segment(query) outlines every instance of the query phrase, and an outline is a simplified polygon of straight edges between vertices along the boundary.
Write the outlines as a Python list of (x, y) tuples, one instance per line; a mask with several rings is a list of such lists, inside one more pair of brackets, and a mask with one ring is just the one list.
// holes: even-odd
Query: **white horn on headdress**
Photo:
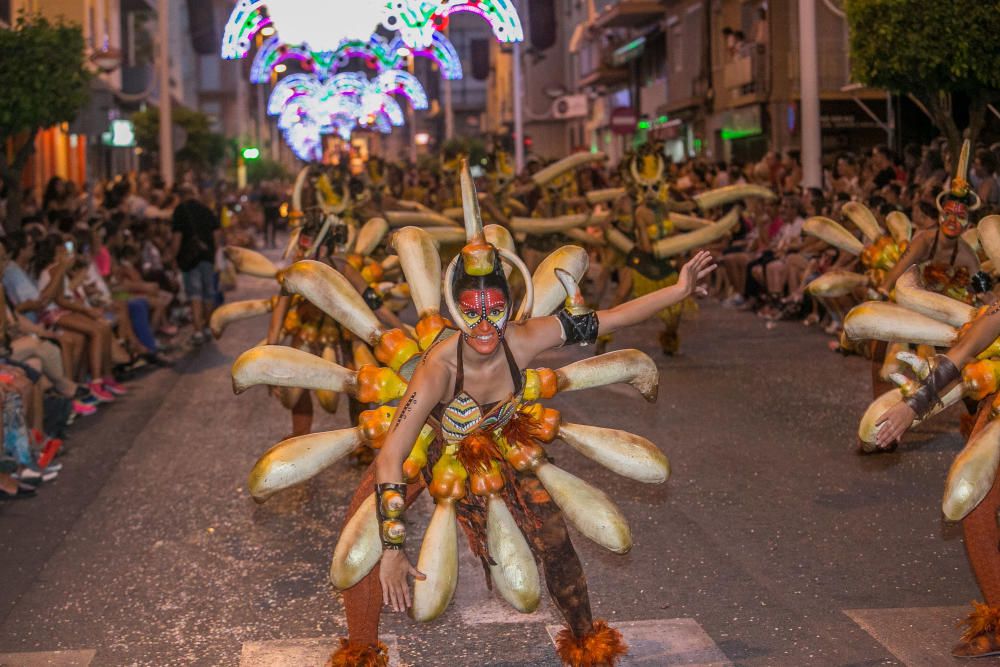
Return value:
[(579, 282), (583, 277), (589, 265), (589, 259), (587, 251), (579, 246), (567, 245), (559, 248), (547, 256), (536, 269), (531, 280), (534, 287), (534, 305), (531, 311), (531, 317), (536, 317), (549, 315), (556, 311), (566, 298), (566, 293), (556, 274), (555, 269), (561, 269), (571, 275), (575, 281)]
[(378, 341), (384, 329), (362, 297), (348, 280), (333, 268), (323, 263), (311, 260), (304, 260), (295, 263), (281, 274), (282, 285), (289, 294), (298, 294), (323, 311), (354, 334), (373, 345)]
[(266, 298), (226, 303), (214, 310), (210, 318), (209, 325), (213, 335), (217, 339), (221, 337), (227, 326), (233, 323), (268, 313), (272, 310), (273, 304), (272, 299)]
[(701, 210), (708, 210), (731, 203), (751, 198), (760, 198), (771, 201), (777, 197), (771, 189), (762, 186), (751, 184), (734, 184), (710, 190), (693, 196), (692, 198)]
[(278, 270), (274, 263), (259, 252), (245, 248), (234, 246), (226, 246), (223, 253), (232, 262), (238, 273), (263, 278), (274, 278)]
[(839, 249), (859, 257), (864, 251), (864, 244), (840, 224), (829, 218), (821, 216), (814, 216), (806, 220), (803, 226), (803, 231)]
[(333, 362), (285, 345), (265, 345), (247, 350), (238, 357), (232, 366), (232, 379), (234, 392), (239, 394), (256, 385), (266, 385), (355, 393), (357, 388), (357, 373)]
[(626, 383), (633, 387), (649, 402), (654, 402), (657, 396), (659, 375), (657, 366), (649, 356), (637, 349), (623, 349), (579, 360), (556, 370), (558, 392), (569, 392), (605, 386), (620, 383)]
[(543, 186), (565, 173), (592, 162), (601, 161), (605, 161), (609, 158), (604, 152), (579, 152), (568, 156), (536, 172), (532, 177), (533, 182), (539, 186)]
[(843, 213), (855, 224), (865, 237), (868, 243), (873, 243), (886, 234), (885, 233), (868, 207), (858, 202), (851, 201), (844, 204), (842, 208)]
[(993, 214), (983, 218), (977, 225), (978, 235), (980, 244), (992, 263), (994, 267), (1000, 266), (1000, 215)]
[(918, 276), (919, 268), (911, 265), (895, 283), (895, 300), (899, 305), (955, 327), (960, 327), (970, 321), (977, 310), (965, 303), (944, 295), (924, 289), (920, 284)]
[(662, 483), (667, 480), (670, 470), (667, 458), (655, 445), (646, 438), (621, 430), (562, 422), (559, 427), (557, 437), (585, 456), (618, 474), (640, 482), (649, 483)]
[(844, 321), (844, 330), (848, 337), (854, 340), (865, 340), (869, 339), (893, 342), (908, 342), (914, 344), (925, 344), (937, 347), (952, 347), (957, 337), (957, 330), (949, 325), (896, 304), (883, 302), (866, 302), (855, 307), (848, 313)]
[(898, 245), (911, 240), (913, 227), (909, 218), (903, 213), (899, 211), (891, 211), (886, 218), (886, 225), (895, 243)]
[(467, 160), (463, 160), (460, 175), (460, 180), (466, 238), (466, 242), (471, 242), (476, 239), (484, 239), (483, 226), (478, 197)]
[(658, 258), (663, 259), (683, 254), (692, 249), (702, 247), (718, 240), (731, 231), (739, 221), (739, 210), (735, 208), (717, 221), (696, 231), (679, 234), (662, 239), (653, 243), (652, 250), (654, 255)]
[(838, 269), (827, 272), (812, 281), (806, 286), (809, 293), (818, 297), (835, 298), (852, 294), (859, 288), (868, 287), (869, 279), (866, 275), (844, 270)]
[(353, 247), (355, 253), (365, 257), (371, 255), (385, 236), (389, 229), (389, 226), (385, 219), (378, 217), (373, 217), (366, 222), (360, 229)]
[(409, 226), (397, 231), (393, 238), (393, 245), (397, 253), (406, 280), (410, 287), (410, 294), (417, 311), (418, 319), (440, 311), (441, 287), (441, 260), (433, 239), (428, 232), (420, 228)]
[(993, 486), (1000, 460), (1000, 421), (993, 419), (971, 439), (956, 457), (949, 470), (942, 505), (944, 515), (951, 521), (958, 521), (964, 518), (983, 500)]
[(340, 430), (310, 434), (286, 439), (268, 450), (257, 462), (249, 475), (248, 488), (255, 501), (262, 502), (277, 492), (305, 482), (346, 456), (364, 442), (363, 430), (356, 427)]
[(334, 551), (329, 577), (332, 584), (336, 589), (342, 591), (352, 587), (368, 574), (379, 561), (382, 555), (382, 546), (376, 510), (376, 500), (373, 492), (361, 505), (348, 521), (341, 533)]
[(540, 600), (540, 578), (535, 560), (526, 540), (502, 498), (494, 494), (487, 500), (487, 516), (486, 527), (488, 551), (494, 563), (489, 566), (492, 581), (500, 595), (518, 611), (522, 613), (532, 613), (537, 607)]

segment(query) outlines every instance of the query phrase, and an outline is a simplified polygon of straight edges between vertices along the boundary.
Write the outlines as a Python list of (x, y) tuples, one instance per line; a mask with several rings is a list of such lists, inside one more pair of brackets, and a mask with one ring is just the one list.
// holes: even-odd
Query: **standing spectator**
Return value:
[(265, 241), (268, 248), (276, 248), (276, 243), (275, 237), (280, 214), (281, 199), (277, 189), (276, 184), (271, 182), (264, 182), (260, 198), (260, 202), (263, 212)]
[(185, 289), (190, 300), (195, 331), (191, 340), (198, 345), (206, 341), (207, 319), (216, 301), (214, 265), (216, 249), (221, 243), (221, 225), (217, 216), (197, 198), (197, 191), (193, 186), (184, 185), (181, 192), (182, 201), (174, 210), (172, 222), (173, 236), (173, 253), (183, 277)]

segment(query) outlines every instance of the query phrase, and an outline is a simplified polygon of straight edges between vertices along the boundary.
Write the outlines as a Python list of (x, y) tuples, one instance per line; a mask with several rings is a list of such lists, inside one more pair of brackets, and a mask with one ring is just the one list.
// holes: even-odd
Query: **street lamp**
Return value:
[(122, 60), (122, 55), (120, 50), (110, 47), (106, 42), (100, 50), (95, 51), (90, 57), (90, 61), (104, 74), (108, 74), (116, 70), (120, 67)]

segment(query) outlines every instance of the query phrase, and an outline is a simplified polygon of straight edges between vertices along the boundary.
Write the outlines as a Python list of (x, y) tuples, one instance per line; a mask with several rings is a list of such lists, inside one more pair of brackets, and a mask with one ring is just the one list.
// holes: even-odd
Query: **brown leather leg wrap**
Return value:
[(313, 407), (310, 391), (303, 391), (291, 411), (292, 425), (292, 436), (308, 435), (311, 431), (313, 419)]
[[(379, 565), (378, 564), (354, 586), (342, 592), (347, 621), (349, 638), (353, 646), (377, 646), (380, 616), (382, 607), (382, 594), (379, 578)], [(374, 490), (374, 463), (367, 470), (357, 488), (349, 506), (345, 520), (345, 524)], [(407, 507), (411, 505), (424, 487), (422, 481), (407, 485), (406, 503)]]
[[(994, 607), (1000, 606), (1000, 528), (997, 521), (997, 511), (1000, 506), (1000, 476), (998, 476), (991, 489), (977, 507), (970, 512), (962, 522), (966, 549), (970, 564), (987, 605)], [(988, 422), (993, 396), (991, 395), (982, 401), (973, 435), (979, 432)]]

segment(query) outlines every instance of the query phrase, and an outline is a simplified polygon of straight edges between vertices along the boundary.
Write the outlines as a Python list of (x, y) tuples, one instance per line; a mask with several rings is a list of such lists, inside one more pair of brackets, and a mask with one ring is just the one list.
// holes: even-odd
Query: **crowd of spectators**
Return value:
[[(224, 242), (253, 245), (256, 223), (240, 215), (242, 193), (229, 193), (225, 189), (201, 191), (189, 182), (167, 191), (154, 175), (142, 172), (133, 180), (121, 178), (81, 190), (72, 182), (53, 177), (39, 198), (27, 190), (21, 228), (4, 232), (0, 241), (0, 399), (2, 404), (3, 446), (0, 456), (0, 500), (32, 496), (38, 486), (59, 476), (68, 427), (77, 419), (89, 417), (127, 396), (130, 380), (148, 369), (172, 364), (178, 355), (207, 341), (207, 316), (221, 300), (221, 247)], [(4, 217), (4, 198), (0, 196), (0, 217)]]

